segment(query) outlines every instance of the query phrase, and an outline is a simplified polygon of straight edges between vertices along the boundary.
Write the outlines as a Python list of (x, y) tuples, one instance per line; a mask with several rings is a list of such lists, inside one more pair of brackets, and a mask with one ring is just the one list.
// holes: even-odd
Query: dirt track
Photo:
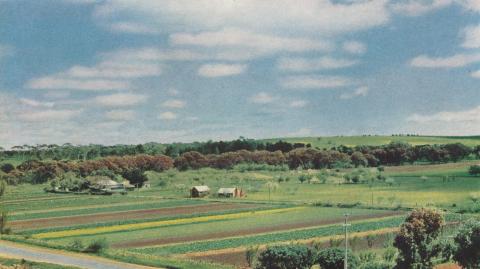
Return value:
[(97, 214), (61, 217), (27, 220), (15, 221), (10, 222), (10, 227), (16, 231), (21, 230), (37, 229), (85, 224), (98, 223), (112, 221), (117, 221), (135, 219), (140, 219), (155, 218), (172, 215), (186, 214), (203, 213), (236, 209), (254, 208), (259, 206), (254, 204), (226, 203), (209, 203), (211, 204), (206, 204), (191, 206), (184, 206), (164, 208), (141, 210), (136, 210)]
[[(343, 218), (338, 218), (334, 219), (303, 222), (292, 223), (272, 226), (242, 229), (233, 231), (215, 232), (208, 232), (200, 235), (180, 237), (173, 237), (157, 239), (147, 239), (132, 241), (120, 242), (112, 245), (113, 248), (131, 248), (153, 246), (177, 243), (189, 242), (202, 240), (217, 239), (229, 237), (250, 235), (275, 232), (286, 230), (308, 228), (317, 226), (333, 224), (341, 222)], [(374, 218), (398, 215), (400, 212), (386, 212), (381, 214), (376, 214), (353, 216), (349, 219), (353, 221)]]

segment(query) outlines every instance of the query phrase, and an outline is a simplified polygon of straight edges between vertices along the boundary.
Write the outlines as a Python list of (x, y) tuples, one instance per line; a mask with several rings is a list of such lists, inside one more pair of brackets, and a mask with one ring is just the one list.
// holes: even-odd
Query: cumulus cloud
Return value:
[(18, 115), (18, 118), (25, 121), (32, 122), (58, 121), (63, 121), (68, 120), (79, 115), (83, 111), (79, 110), (58, 110), (48, 109), (50, 110), (30, 111), (25, 111)]
[(369, 92), (369, 88), (365, 86), (355, 89), (353, 92), (348, 93), (344, 93), (341, 95), (340, 96), (341, 99), (351, 99), (357, 97), (363, 96), (367, 96), (368, 92)]
[(136, 105), (142, 103), (143, 103), (147, 100), (147, 96), (139, 94), (123, 93), (117, 93), (119, 94), (104, 95), (95, 97), (93, 102), (97, 104), (97, 105), (111, 107), (118, 106), (116, 107), (125, 106), (129, 106)]
[(177, 118), (178, 117), (176, 113), (169, 111), (165, 112), (164, 112), (159, 115), (158, 118), (162, 120), (173, 120)]
[(407, 119), (407, 127), (418, 132), (427, 134), (448, 135), (477, 135), (480, 131), (480, 106), (478, 106), (467, 110), (457, 111), (444, 111), (428, 115), (422, 114), (416, 114), (410, 115)]
[(120, 21), (122, 22), (116, 22), (112, 23), (109, 27), (111, 31), (116, 32), (121, 32), (139, 34), (153, 34), (158, 33), (158, 30), (144, 24), (136, 22)]
[(127, 121), (135, 119), (136, 115), (135, 111), (131, 110), (110, 110), (112, 111), (108, 111), (105, 113), (105, 117), (110, 120), (119, 121)]
[(480, 61), (480, 54), (457, 54), (452, 56), (446, 57), (439, 57), (435, 58), (424, 55), (419, 56), (415, 58), (410, 61), (410, 65), (415, 67), (430, 68), (457, 68), (466, 66)]
[(256, 94), (249, 99), (252, 103), (259, 104), (265, 104), (272, 103), (276, 98), (273, 96), (265, 92), (261, 92), (257, 94)]
[(213, 78), (218, 77), (229, 76), (238, 75), (245, 72), (247, 68), (247, 66), (242, 64), (203, 64), (198, 70), (198, 75), (205, 77), (209, 77)]
[(480, 48), (480, 25), (476, 25), (474, 26), (469, 26), (464, 29), (464, 41), (462, 45), (463, 47), (468, 48)]
[(355, 65), (359, 62), (355, 60), (336, 58), (326, 56), (324, 57), (311, 59), (305, 58), (281, 58), (277, 63), (277, 67), (282, 70), (299, 72), (320, 70), (331, 69), (337, 69), (349, 67)]
[(170, 108), (184, 108), (186, 104), (186, 102), (182, 100), (175, 99), (171, 99), (166, 101), (161, 104), (163, 107)]
[(303, 100), (294, 100), (289, 103), (289, 106), (293, 108), (300, 108), (305, 107), (308, 103), (307, 101)]
[(81, 79), (67, 79), (59, 77), (43, 77), (41, 78), (33, 79), (29, 81), (26, 85), (26, 87), (31, 89), (52, 90), (76, 90), (93, 91), (116, 90), (120, 90), (127, 89), (131, 86), (127, 81), (123, 81), (100, 79), (83, 80)]
[(269, 53), (273, 51), (291, 51), (296, 52), (314, 50), (327, 50), (331, 48), (331, 44), (327, 42), (309, 39), (307, 38), (290, 38), (271, 35), (254, 33), (252, 32), (239, 29), (222, 29), (224, 30), (213, 32), (204, 32), (196, 34), (184, 33), (179, 33), (171, 35), (170, 42), (175, 45), (192, 45), (196, 46), (220, 48), (223, 47), (232, 47), (234, 48), (243, 47), (263, 53)]
[(33, 107), (46, 107), (50, 108), (54, 106), (54, 103), (52, 102), (41, 102), (36, 100), (25, 98), (20, 98), (19, 101), (21, 104)]
[(205, 30), (214, 30), (226, 27), (249, 29), (253, 29), (263, 32), (281, 32), (285, 31), (298, 33), (309, 32), (328, 34), (333, 34), (363, 30), (384, 24), (389, 21), (389, 14), (386, 0), (345, 1), (341, 3), (328, 0), (305, 0), (299, 5), (298, 1), (288, 0), (269, 0), (261, 1), (253, 0), (235, 1), (213, 0), (170, 0), (160, 1), (141, 0), (137, 1), (105, 1), (96, 7), (94, 17), (105, 23), (115, 23), (119, 17), (133, 18), (141, 22), (146, 21), (151, 22), (165, 31), (181, 31), (186, 29), (198, 32)]
[(392, 10), (403, 15), (412, 16), (418, 16), (423, 15), (429, 12), (449, 6), (455, 1), (451, 0), (407, 0), (405, 1), (398, 1), (394, 2), (391, 6)]
[(363, 54), (367, 51), (367, 47), (364, 43), (357, 41), (347, 41), (342, 44), (342, 46), (343, 50), (349, 53), (354, 54)]
[(477, 78), (480, 79), (480, 70), (478, 70), (473, 72), (472, 71), (471, 75), (473, 78)]
[(343, 87), (350, 85), (353, 82), (348, 78), (340, 76), (290, 76), (280, 81), (282, 86), (282, 87), (292, 89), (323, 89)]

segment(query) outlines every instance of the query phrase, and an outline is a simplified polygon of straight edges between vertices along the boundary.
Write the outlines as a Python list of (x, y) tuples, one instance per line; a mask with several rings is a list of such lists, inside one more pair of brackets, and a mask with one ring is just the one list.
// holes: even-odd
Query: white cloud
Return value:
[(136, 115), (135, 111), (131, 110), (112, 110), (105, 113), (105, 117), (108, 119), (118, 121), (127, 121), (135, 119)]
[(464, 8), (469, 9), (467, 10), (473, 11), (480, 12), (480, 1), (476, 0), (458, 0), (458, 2), (464, 6)]
[(260, 93), (253, 95), (255, 96), (250, 97), (250, 101), (253, 103), (258, 104), (265, 104), (272, 103), (276, 98), (269, 94), (265, 92), (260, 92)]
[(429, 115), (421, 114), (413, 114), (407, 118), (407, 127), (410, 130), (416, 130), (415, 133), (443, 135), (478, 135), (480, 132), (480, 106), (468, 110), (458, 111), (444, 111)]
[(74, 66), (67, 70), (63, 75), (74, 78), (94, 78), (117, 79), (124, 79), (139, 78), (153, 76), (159, 76), (162, 72), (160, 64), (144, 63), (125, 63), (113, 61), (104, 61), (93, 67)]
[(411, 60), (410, 64), (415, 67), (432, 68), (454, 68), (463, 67), (480, 61), (480, 54), (457, 54), (452, 56), (446, 57), (442, 57), (434, 58), (424, 55), (419, 56)]
[(63, 121), (68, 120), (79, 115), (82, 111), (80, 110), (56, 110), (48, 109), (50, 110), (33, 111), (23, 112), (17, 116), (19, 119), (30, 122), (35, 122), (56, 121)]
[(414, 114), (407, 118), (408, 121), (419, 123), (426, 123), (434, 121), (439, 121), (448, 123), (453, 122), (480, 122), (480, 106), (469, 110), (459, 111), (445, 111), (430, 115), (426, 115)]
[(158, 31), (147, 25), (135, 22), (121, 21), (123, 22), (116, 22), (112, 23), (109, 27), (111, 31), (116, 32), (120, 32), (138, 34), (153, 34), (158, 33)]
[(171, 99), (173, 100), (168, 100), (164, 102), (161, 104), (163, 107), (170, 108), (184, 108), (186, 104), (186, 102), (182, 100)]
[(310, 71), (330, 69), (337, 69), (349, 67), (355, 65), (359, 62), (355, 60), (346, 59), (334, 58), (326, 56), (326, 57), (317, 58), (312, 59), (302, 58), (281, 58), (277, 63), (277, 67), (282, 70), (299, 72), (306, 71)]
[(142, 103), (143, 103), (147, 100), (147, 96), (138, 94), (122, 93), (117, 93), (119, 94), (115, 94), (98, 96), (94, 98), (94, 102), (99, 105), (104, 106), (110, 107), (117, 106), (117, 107), (124, 106), (129, 106), (136, 105)]
[(293, 108), (300, 108), (305, 107), (308, 103), (307, 101), (303, 100), (294, 100), (289, 103), (289, 106)]
[(54, 103), (52, 102), (41, 102), (36, 100), (25, 98), (20, 98), (19, 100), (21, 104), (22, 104), (33, 107), (48, 107), (50, 108), (54, 106)]
[(135, 1), (106, 1), (97, 7), (94, 14), (97, 19), (103, 22), (116, 22), (116, 18), (123, 17), (133, 18), (141, 22), (147, 21), (155, 24), (165, 31), (182, 31), (186, 29), (190, 31), (216, 30), (226, 27), (249, 29), (255, 29), (261, 32), (276, 32), (333, 34), (363, 30), (385, 24), (389, 19), (389, 13), (386, 6), (388, 0), (376, 0), (346, 1), (342, 2), (326, 0), (305, 0), (301, 2), (290, 0), (266, 0), (262, 1), (254, 0), (233, 1), (217, 0), (166, 0), (162, 1), (139, 0)]
[(282, 87), (286, 88), (295, 89), (323, 89), (343, 87), (350, 85), (352, 82), (349, 78), (338, 76), (291, 76), (282, 80), (281, 83)]
[(204, 32), (196, 34), (184, 33), (179, 33), (171, 35), (170, 42), (175, 45), (190, 45), (214, 48), (236, 48), (243, 47), (255, 51), (259, 54), (271, 53), (277, 51), (286, 51), (297, 52), (313, 50), (327, 50), (331, 48), (331, 44), (323, 41), (312, 40), (305, 38), (288, 38), (256, 33), (238, 29), (222, 29), (224, 30), (213, 32)]
[(165, 112), (164, 112), (159, 115), (158, 118), (162, 120), (173, 120), (177, 118), (178, 117), (176, 113), (169, 111)]
[(180, 91), (174, 88), (170, 88), (169, 90), (168, 88), (167, 94), (171, 96), (178, 96), (180, 93)]
[(349, 93), (345, 93), (341, 95), (340, 96), (341, 99), (351, 99), (357, 97), (363, 96), (367, 96), (369, 91), (369, 88), (365, 86), (355, 89), (353, 92)]
[(446, 7), (450, 5), (455, 1), (451, 0), (407, 0), (405, 1), (398, 1), (391, 5), (393, 11), (404, 15), (411, 16), (419, 16), (435, 10), (440, 9)]
[(41, 78), (33, 79), (26, 83), (26, 87), (31, 89), (54, 90), (75, 90), (94, 91), (115, 90), (119, 90), (128, 89), (130, 86), (129, 82), (125, 81), (112, 80), (100, 79), (69, 79), (54, 77), (43, 77)]
[(462, 45), (463, 47), (468, 48), (480, 48), (480, 25), (475, 25), (477, 26), (470, 26), (465, 28), (464, 31), (464, 41)]
[(245, 71), (247, 67), (246, 65), (238, 64), (204, 64), (198, 69), (198, 73), (200, 76), (207, 77), (214, 77), (231, 76), (240, 74), (245, 72)]
[(480, 70), (478, 70), (473, 72), (472, 71), (471, 75), (473, 78), (477, 78), (480, 79)]
[(354, 54), (363, 54), (367, 51), (367, 47), (364, 43), (356, 41), (347, 41), (342, 44), (343, 51), (344, 50), (349, 53)]

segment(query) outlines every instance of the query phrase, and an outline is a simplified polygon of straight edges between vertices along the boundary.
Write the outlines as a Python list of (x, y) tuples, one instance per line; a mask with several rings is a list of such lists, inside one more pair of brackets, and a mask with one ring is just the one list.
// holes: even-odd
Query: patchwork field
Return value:
[[(452, 164), (387, 167), (382, 175), (393, 180), (371, 182), (363, 184), (345, 184), (341, 182), (343, 175), (354, 170), (320, 171), (313, 170), (295, 171), (257, 171), (201, 169), (196, 171), (155, 173), (148, 173), (152, 188), (131, 192), (125, 196), (107, 196), (48, 194), (42, 191), (44, 186), (20, 186), (9, 188), (1, 204), (9, 210), (10, 227), (14, 233), (1, 238), (57, 248), (73, 250), (99, 240), (107, 241), (109, 248), (101, 255), (120, 260), (153, 266), (181, 268), (228, 268), (246, 266), (245, 253), (248, 248), (295, 242), (305, 244), (314, 244), (325, 247), (337, 244), (343, 232), (342, 224), (345, 212), (349, 214), (351, 236), (357, 240), (351, 244), (359, 251), (366, 249), (366, 237), (374, 237), (374, 243), (368, 247), (379, 248), (391, 240), (392, 236), (410, 208), (422, 206), (435, 206), (447, 210), (447, 220), (454, 224), (466, 217), (454, 212), (466, 212), (476, 216), (479, 207), (476, 198), (480, 188), (480, 178), (469, 176), (466, 171), (473, 161)], [(235, 186), (246, 191), (246, 197), (235, 199), (218, 198), (214, 192), (218, 187)], [(189, 187), (196, 185), (207, 185), (214, 191), (210, 196), (200, 199), (188, 199)], [(329, 173), (328, 179), (322, 183), (302, 183), (297, 179), (302, 175), (315, 175)]]

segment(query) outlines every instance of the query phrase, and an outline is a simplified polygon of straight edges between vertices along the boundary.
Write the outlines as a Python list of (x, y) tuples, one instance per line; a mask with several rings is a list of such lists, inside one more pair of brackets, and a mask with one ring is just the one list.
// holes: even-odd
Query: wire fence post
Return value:
[(344, 269), (348, 269), (348, 226), (350, 226), (350, 224), (348, 224), (348, 219), (349, 215), (347, 212), (345, 215), (344, 213), (345, 220), (343, 225), (345, 230), (345, 250), (344, 265)]

